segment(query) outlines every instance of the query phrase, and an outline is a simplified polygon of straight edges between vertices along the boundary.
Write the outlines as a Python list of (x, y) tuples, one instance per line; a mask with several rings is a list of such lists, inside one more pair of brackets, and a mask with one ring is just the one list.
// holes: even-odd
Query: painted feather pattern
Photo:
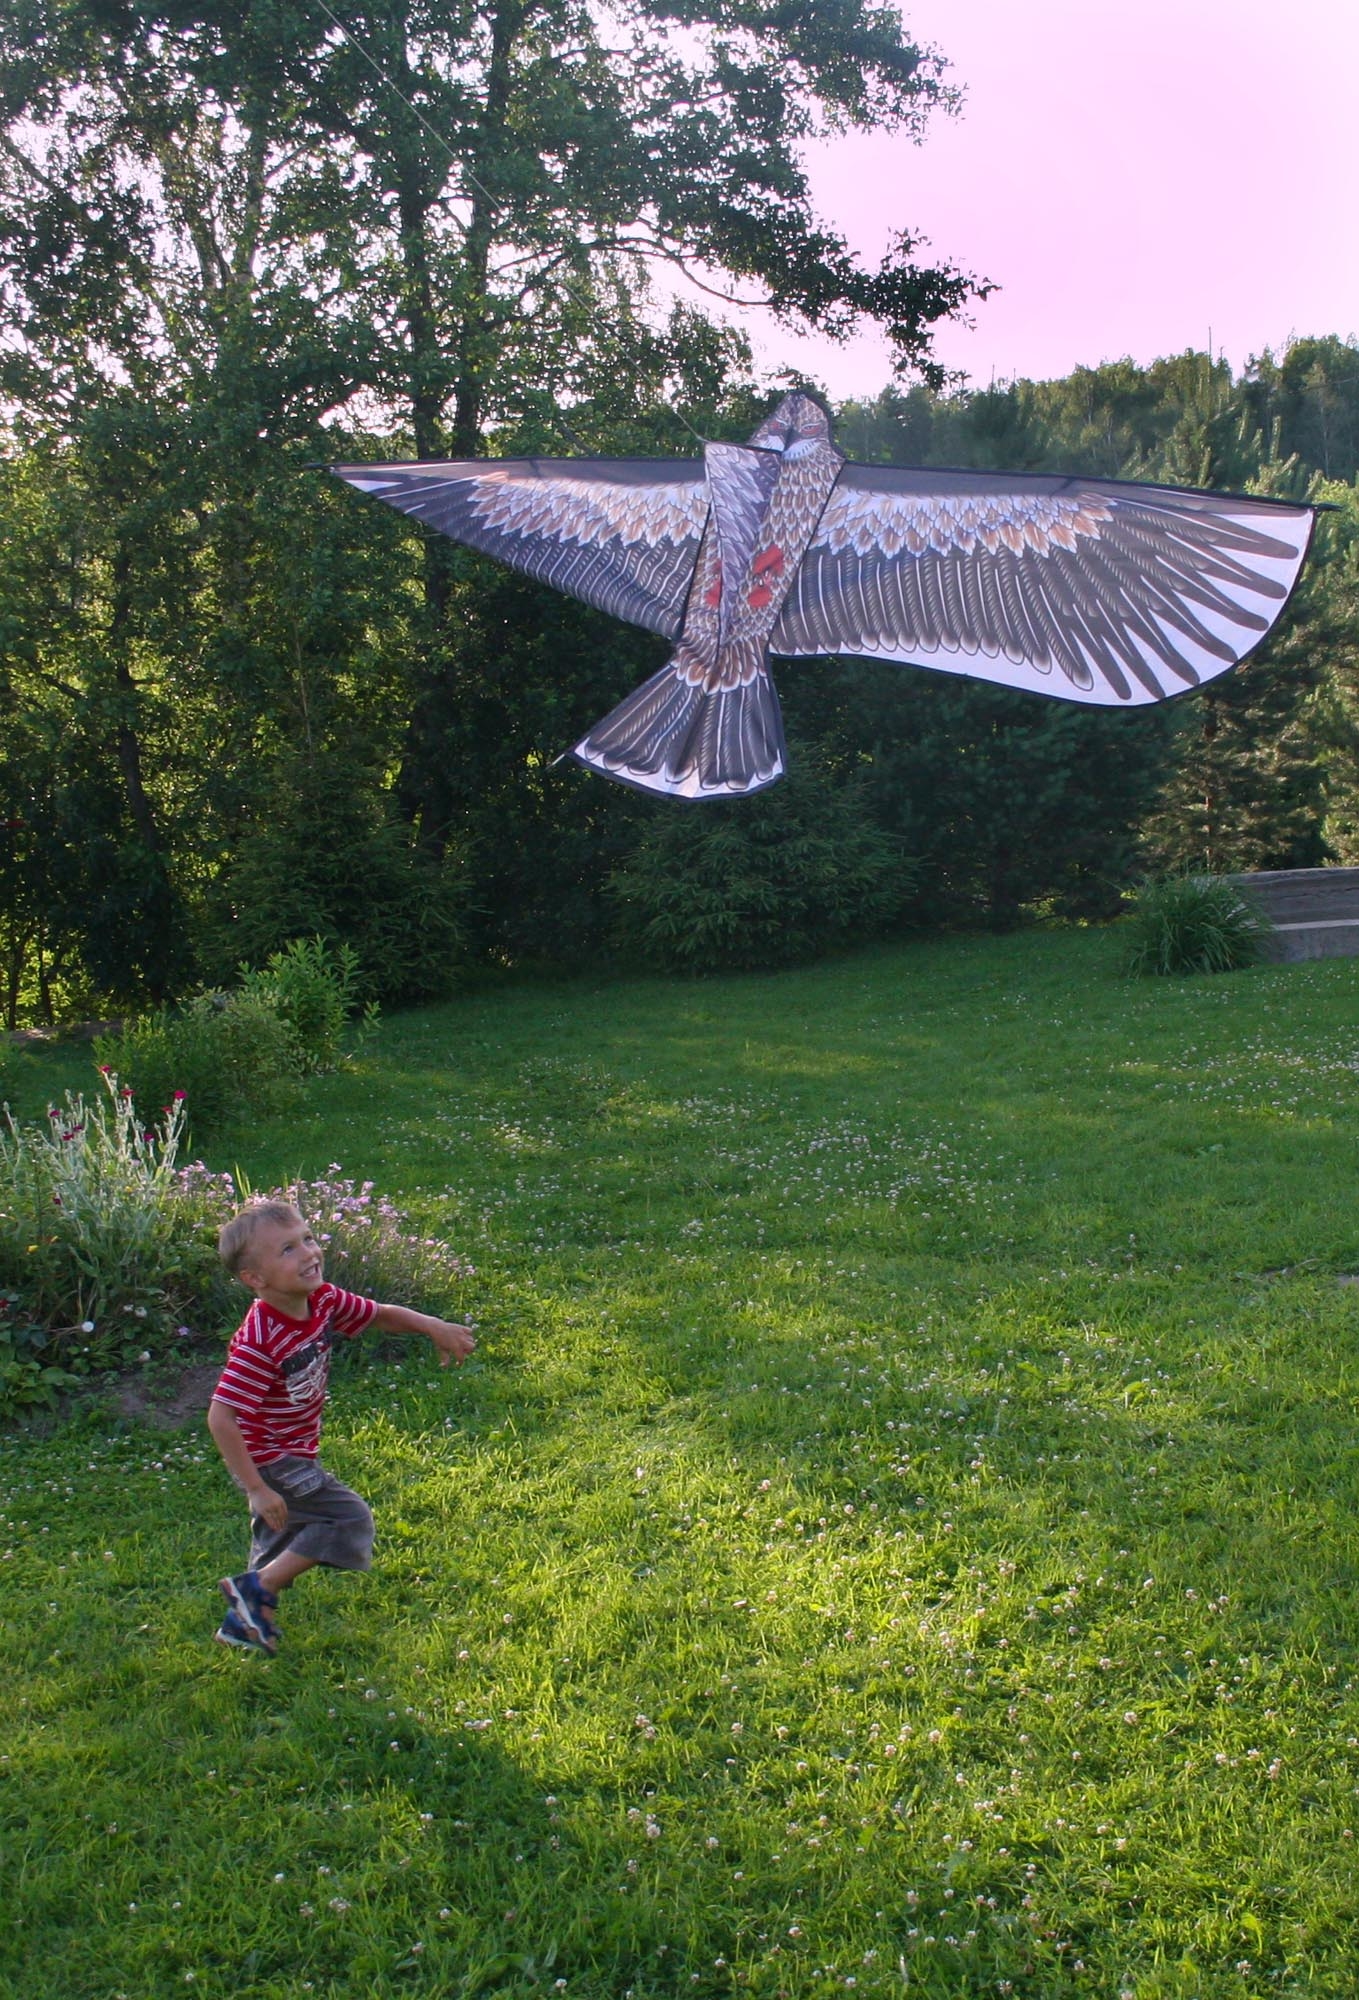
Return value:
[(499, 462), (449, 461), (330, 468), (348, 482), (460, 542), (602, 610), (671, 638), (678, 636), (709, 504), (700, 461), (533, 460)]
[(682, 798), (730, 797), (760, 790), (783, 774), (786, 749), (769, 656), (854, 655), (931, 668), (1083, 703), (1125, 708), (1165, 700), (1229, 670), (1271, 629), (1294, 586), (1311, 534), (1313, 510), (1281, 501), (1095, 479), (851, 465), (835, 447), (822, 405), (805, 395), (787, 396), (746, 445), (708, 444), (702, 462), (582, 459), (334, 467), (338, 476), (460, 541), (587, 603), (674, 641), (673, 658), (574, 745), (570, 754), (584, 766), (631, 786)]

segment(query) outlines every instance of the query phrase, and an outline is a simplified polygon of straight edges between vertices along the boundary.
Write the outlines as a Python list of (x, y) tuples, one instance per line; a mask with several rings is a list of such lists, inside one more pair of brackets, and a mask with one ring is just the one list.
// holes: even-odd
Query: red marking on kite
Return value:
[(752, 566), (752, 572), (757, 577), (767, 574), (781, 576), (785, 567), (785, 558), (783, 550), (778, 545), (773, 545), (756, 556)]
[(758, 610), (764, 608), (772, 601), (774, 594), (773, 589), (767, 584), (762, 583), (754, 587), (747, 595), (747, 601), (750, 607)]

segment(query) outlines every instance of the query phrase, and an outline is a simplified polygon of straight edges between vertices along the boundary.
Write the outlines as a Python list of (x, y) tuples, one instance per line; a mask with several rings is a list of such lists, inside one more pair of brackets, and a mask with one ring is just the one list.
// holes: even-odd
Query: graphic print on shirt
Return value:
[(324, 1393), (328, 1378), (332, 1336), (328, 1330), (283, 1360), (280, 1365), (288, 1400), (291, 1405), (305, 1405)]

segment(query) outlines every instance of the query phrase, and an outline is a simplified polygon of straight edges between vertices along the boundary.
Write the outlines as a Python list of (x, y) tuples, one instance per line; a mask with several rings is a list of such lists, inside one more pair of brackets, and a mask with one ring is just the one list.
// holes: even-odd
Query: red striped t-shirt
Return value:
[(286, 1455), (315, 1456), (318, 1449), (330, 1367), (331, 1349), (337, 1337), (353, 1338), (367, 1326), (377, 1310), (377, 1302), (325, 1282), (309, 1295), (307, 1319), (298, 1320), (257, 1299), (230, 1343), (227, 1361), (213, 1395), (233, 1409), (248, 1452), (257, 1465), (267, 1465)]

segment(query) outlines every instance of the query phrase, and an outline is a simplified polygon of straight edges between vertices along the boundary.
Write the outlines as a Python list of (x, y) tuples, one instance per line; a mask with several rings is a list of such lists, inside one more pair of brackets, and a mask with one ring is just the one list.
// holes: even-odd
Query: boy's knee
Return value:
[(375, 1523), (373, 1514), (367, 1503), (356, 1493), (348, 1492), (342, 1509), (337, 1511), (336, 1525), (343, 1538), (346, 1549), (353, 1557), (352, 1567), (365, 1568), (370, 1567), (375, 1537)]

